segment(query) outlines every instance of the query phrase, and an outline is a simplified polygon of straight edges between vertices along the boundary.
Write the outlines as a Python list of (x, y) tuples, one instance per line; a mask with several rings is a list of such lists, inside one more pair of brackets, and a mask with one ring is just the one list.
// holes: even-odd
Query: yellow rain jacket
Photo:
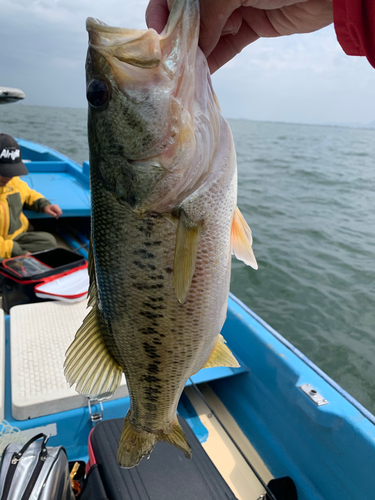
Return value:
[(9, 258), (12, 256), (13, 244), (13, 240), (22, 233), (27, 231), (30, 223), (22, 211), (24, 206), (38, 212), (43, 212), (44, 208), (51, 203), (41, 194), (30, 188), (27, 184), (18, 177), (13, 177), (4, 187), (0, 187), (0, 258)]

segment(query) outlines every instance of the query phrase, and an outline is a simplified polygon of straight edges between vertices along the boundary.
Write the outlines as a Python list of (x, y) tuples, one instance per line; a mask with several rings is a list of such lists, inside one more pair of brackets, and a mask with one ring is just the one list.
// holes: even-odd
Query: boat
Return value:
[[(287, 499), (269, 490), (269, 485), (274, 481), (290, 478), (295, 484), (298, 500), (355, 500), (375, 498), (373, 467), (375, 463), (375, 417), (269, 325), (233, 295), (229, 295), (227, 318), (222, 333), (232, 351), (240, 362), (240, 368), (218, 368), (202, 369), (188, 381), (178, 409), (236, 498), (240, 500)], [(90, 432), (102, 422), (124, 417), (129, 407), (128, 390), (124, 378), (117, 394), (110, 400), (101, 403), (79, 396), (65, 381), (62, 368), (65, 352), (86, 313), (86, 300), (70, 303), (52, 300), (13, 306), (9, 313), (0, 315), (0, 358), (0, 423), (0, 440), (25, 439), (40, 432), (48, 433), (50, 446), (64, 445), (70, 461), (89, 461), (88, 441)], [(17, 138), (29, 172), (26, 182), (62, 208), (64, 214), (57, 222), (46, 219), (45, 215), (27, 211), (27, 216), (36, 228), (53, 222), (55, 231), (69, 248), (86, 258), (90, 226), (89, 162), (84, 162), (82, 166), (49, 147)]]
[(0, 104), (4, 104), (16, 102), (25, 98), (25, 93), (21, 90), (16, 88), (6, 87), (0, 87)]

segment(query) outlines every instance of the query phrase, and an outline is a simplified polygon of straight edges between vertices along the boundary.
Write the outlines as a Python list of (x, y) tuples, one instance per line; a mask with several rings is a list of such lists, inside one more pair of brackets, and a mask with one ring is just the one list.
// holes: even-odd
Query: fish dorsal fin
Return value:
[(176, 295), (180, 303), (184, 303), (189, 290), (195, 269), (196, 260), (199, 243), (199, 238), (202, 225), (202, 222), (195, 223), (188, 218), (182, 209), (180, 212), (176, 238), (176, 243), (174, 261), (174, 283)]
[(90, 283), (88, 293), (89, 298), (87, 307), (94, 306), (97, 304), (97, 293), (96, 276), (94, 259), (93, 250), (92, 239), (92, 235), (90, 232), (90, 239), (88, 255), (88, 265), (89, 281)]
[(76, 391), (84, 396), (100, 400), (110, 398), (116, 391), (120, 384), (122, 373), (122, 369), (113, 358), (106, 345), (100, 329), (97, 305), (88, 314), (77, 332), (74, 340), (66, 352), (66, 358), (64, 368), (65, 377), (70, 386), (76, 383)]
[(231, 248), (232, 252), (237, 258), (253, 268), (258, 270), (258, 266), (252, 247), (253, 240), (251, 230), (237, 206), (233, 218), (231, 232)]
[(238, 362), (230, 350), (226, 345), (226, 341), (220, 333), (219, 338), (215, 347), (210, 357), (206, 363), (202, 368), (209, 368), (221, 366), (236, 367), (240, 367)]

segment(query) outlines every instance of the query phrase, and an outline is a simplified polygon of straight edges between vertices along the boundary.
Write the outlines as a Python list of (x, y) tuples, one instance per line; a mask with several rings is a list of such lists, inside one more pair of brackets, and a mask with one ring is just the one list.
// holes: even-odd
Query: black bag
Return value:
[(0, 466), (0, 500), (27, 500), (31, 498), (41, 500), (74, 500), (75, 498), (70, 480), (67, 456), (64, 447), (46, 447), (47, 435), (39, 434), (29, 440), (23, 447), (19, 444), (13, 443), (8, 445), (4, 451)]
[(145, 457), (138, 466), (130, 469), (121, 468), (117, 462), (117, 448), (124, 419), (105, 420), (96, 425), (89, 438), (89, 448), (92, 452), (90, 456), (91, 468), (81, 494), (78, 498), (82, 500), (146, 500), (236, 500), (235, 496), (201, 445), (193, 432), (185, 420), (179, 417), (179, 422), (182, 427), (192, 449), (192, 459), (188, 460), (180, 450), (164, 442), (158, 442), (152, 452), (149, 461)]

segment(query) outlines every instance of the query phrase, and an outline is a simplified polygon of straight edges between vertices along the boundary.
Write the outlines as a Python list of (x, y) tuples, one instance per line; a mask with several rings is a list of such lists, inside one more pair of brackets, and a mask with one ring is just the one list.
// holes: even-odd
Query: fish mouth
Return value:
[(160, 37), (154, 29), (144, 30), (128, 29), (109, 26), (99, 20), (92, 18), (88, 18), (86, 22), (86, 28), (89, 34), (89, 46), (101, 53), (104, 52), (118, 60), (137, 67), (147, 69), (157, 68), (161, 64), (162, 54), (160, 44)]
[(106, 56), (111, 56), (121, 61), (136, 67), (148, 69), (157, 68), (162, 63), (171, 78), (176, 69), (180, 66), (195, 60), (195, 53), (198, 41), (199, 19), (199, 0), (174, 0), (168, 20), (163, 31), (159, 34), (152, 28), (145, 30), (112, 27), (95, 18), (89, 17), (86, 22), (86, 28), (89, 34), (89, 46)]

